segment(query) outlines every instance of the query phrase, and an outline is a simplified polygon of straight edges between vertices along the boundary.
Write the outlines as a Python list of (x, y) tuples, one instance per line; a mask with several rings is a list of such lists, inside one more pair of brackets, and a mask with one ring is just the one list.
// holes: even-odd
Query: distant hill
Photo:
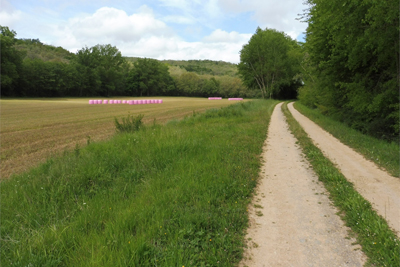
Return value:
[(55, 62), (61, 62), (68, 63), (72, 57), (75, 55), (62, 47), (57, 47), (41, 43), (39, 39), (17, 39), (14, 46), (17, 50), (26, 52), (24, 58), (35, 59), (40, 59), (46, 62), (48, 61)]
[[(181, 75), (182, 73), (191, 72), (198, 74), (198, 75), (207, 77), (212, 76), (225, 76), (238, 78), (237, 65), (232, 63), (222, 61), (202, 60), (160, 60), (169, 66), (170, 74), (176, 77)], [(16, 42), (14, 46), (17, 50), (21, 51), (24, 59), (38, 59), (44, 62), (56, 62), (69, 63), (75, 56), (75, 54), (70, 52), (62, 47), (57, 47), (43, 43), (38, 39), (16, 39)], [(131, 67), (133, 63), (139, 59), (139, 57), (124, 57)]]
[[(172, 67), (178, 67), (189, 72), (194, 72), (200, 75), (226, 76), (237, 77), (237, 65), (232, 63), (222, 61), (202, 60), (190, 60), (186, 61), (182, 60), (161, 60), (165, 63)], [(139, 58), (133, 57), (126, 57), (127, 60), (132, 63), (136, 61)]]
[[(167, 64), (176, 72), (178, 68), (183, 71), (192, 72), (202, 75), (221, 76), (227, 76), (236, 77), (238, 76), (237, 69), (237, 65), (232, 63), (222, 61), (202, 60), (190, 60), (186, 61), (182, 60), (163, 60), (161, 61)], [(61, 47), (57, 47), (45, 44), (44, 44), (38, 39), (17, 39), (16, 43), (14, 46), (16, 49), (25, 53), (24, 58), (35, 59), (40, 59), (44, 61), (69, 63), (69, 61), (76, 55)], [(138, 58), (136, 57), (124, 57), (129, 63), (133, 64)]]

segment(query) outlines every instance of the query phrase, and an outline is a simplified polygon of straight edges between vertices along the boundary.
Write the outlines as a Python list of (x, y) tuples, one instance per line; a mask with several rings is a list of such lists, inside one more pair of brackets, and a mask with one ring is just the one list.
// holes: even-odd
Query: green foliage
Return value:
[(194, 72), (199, 75), (203, 75), (224, 76), (237, 77), (238, 73), (237, 72), (237, 65), (232, 63), (220, 61), (204, 60), (192, 60), (184, 61), (168, 60), (164, 60), (168, 65), (172, 66), (176, 66), (180, 68), (189, 72)]
[(175, 88), (173, 80), (168, 71), (168, 67), (164, 64), (154, 59), (142, 58), (138, 58), (133, 64), (133, 68), (129, 72), (127, 80), (128, 88), (132, 95), (142, 96), (144, 93), (148, 95), (168, 95), (172, 90), (173, 92)]
[(14, 46), (18, 51), (24, 51), (25, 55), (24, 59), (32, 59), (30, 60), (39, 59), (45, 61), (69, 63), (72, 58), (76, 55), (61, 47), (56, 47), (49, 45), (44, 44), (38, 39), (17, 39)]
[(1, 64), (1, 75), (0, 79), (1, 95), (13, 95), (16, 93), (18, 80), (20, 75), (22, 64), (22, 54), (17, 50), (14, 47), (16, 32), (12, 30), (5, 26), (0, 26), (0, 42), (1, 46), (0, 50), (1, 54), (0, 56)]
[(212, 96), (257, 98), (260, 94), (246, 88), (237, 76), (237, 65), (221, 61), (201, 60), (177, 61), (170, 60), (162, 61), (144, 58), (124, 58), (116, 47), (109, 44), (83, 48), (74, 54), (62, 48), (44, 44), (38, 39), (15, 39), (15, 32), (3, 26), (2, 57), (2, 86), (1, 95), (6, 96), (48, 97), (63, 96), (74, 96), (83, 97), (128, 95), (135, 96), (154, 96), (158, 95), (179, 96), (194, 96), (207, 97)]
[(250, 88), (259, 88), (263, 98), (267, 97), (271, 98), (274, 93), (279, 91), (284, 85), (288, 85), (297, 80), (295, 75), (299, 72), (301, 53), (300, 46), (293, 40), (283, 32), (279, 32), (273, 29), (268, 29), (263, 30), (257, 27), (256, 33), (251, 38), (248, 44), (244, 45), (240, 53), (240, 63), (238, 66), (239, 73), (245, 85)]
[(120, 123), (117, 118), (114, 118), (115, 123), (116, 131), (120, 133), (125, 133), (123, 132), (131, 133), (139, 130), (143, 125), (142, 118), (143, 120), (144, 115), (140, 114), (135, 117), (134, 117), (129, 114), (126, 118), (122, 117), (122, 122)]
[(392, 0), (374, 1), (347, 1), (343, 0), (335, 1), (309, 0), (310, 8), (305, 16), (308, 24), (305, 46), (307, 53), (302, 65), (304, 82), (306, 86), (300, 90), (300, 100), (310, 107), (323, 106), (327, 113), (361, 131), (380, 138), (393, 139), (399, 135), (399, 94), (398, 90), (400, 78), (399, 57), (399, 14), (398, 3)]
[(97, 45), (90, 48), (86, 47), (78, 51), (76, 55), (76, 61), (79, 65), (79, 69), (81, 74), (81, 87), (80, 96), (83, 96), (83, 91), (88, 92), (85, 94), (90, 95), (99, 94), (105, 96), (109, 96), (116, 93), (115, 91), (123, 90), (125, 86), (123, 81), (127, 73), (127, 64), (120, 51), (115, 47), (108, 44), (106, 45)]

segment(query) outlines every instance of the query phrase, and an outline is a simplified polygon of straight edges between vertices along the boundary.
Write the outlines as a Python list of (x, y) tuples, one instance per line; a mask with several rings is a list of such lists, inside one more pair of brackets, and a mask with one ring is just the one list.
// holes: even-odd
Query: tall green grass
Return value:
[(309, 118), (325, 130), (341, 141), (343, 143), (351, 147), (360, 153), (366, 158), (374, 162), (379, 166), (387, 170), (393, 177), (400, 177), (400, 173), (399, 154), (400, 156), (399, 142), (389, 142), (385, 140), (381, 140), (364, 134), (356, 130), (351, 128), (340, 122), (326, 116), (325, 116), (315, 109), (311, 109), (295, 101), (294, 106), (298, 111)]
[(239, 104), (189, 117), (181, 121), (173, 121), (164, 126), (156, 125), (145, 127), (136, 132), (119, 134), (107, 142), (92, 143), (83, 149), (78, 148), (58, 158), (49, 159), (46, 163), (28, 172), (1, 183), (1, 266), (230, 266), (238, 263), (242, 256), (244, 234), (248, 220), (246, 209), (257, 181), (260, 164), (259, 158), (266, 135), (268, 125), (275, 101), (254, 101)]
[(311, 164), (318, 177), (324, 184), (334, 205), (340, 209), (339, 215), (351, 229), (362, 249), (368, 257), (367, 266), (380, 266), (395, 267), (400, 266), (400, 244), (399, 239), (393, 231), (391, 230), (386, 221), (373, 210), (371, 204), (366, 200), (354, 189), (353, 184), (349, 182), (330, 160), (326, 158), (320, 150), (316, 147), (303, 129), (290, 113), (285, 102), (282, 108), (288, 122), (290, 130), (292, 131), (308, 160)]

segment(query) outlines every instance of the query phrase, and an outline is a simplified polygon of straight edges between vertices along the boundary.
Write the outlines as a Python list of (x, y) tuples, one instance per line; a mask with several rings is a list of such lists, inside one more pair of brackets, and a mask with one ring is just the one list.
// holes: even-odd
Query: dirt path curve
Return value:
[(311, 138), (316, 146), (323, 152), (326, 157), (336, 164), (342, 173), (348, 180), (354, 184), (356, 190), (366, 199), (370, 202), (379, 215), (386, 219), (391, 228), (395, 230), (400, 237), (400, 179), (391, 176), (386, 172), (381, 170), (372, 162), (367, 160), (361, 155), (342, 143), (299, 112), (293, 107), (293, 103), (289, 103), (288, 107), (293, 116), (299, 123)]
[(354, 239), (346, 239), (348, 229), (336, 214), (337, 210), (331, 205), (324, 187), (319, 183), (317, 178), (302, 155), (301, 151), (295, 143), (296, 139), (289, 131), (287, 123), (281, 110), (281, 104), (277, 104), (271, 118), (267, 139), (264, 145), (262, 175), (250, 213), (250, 227), (247, 234), (248, 248), (245, 254), (245, 259), (239, 265), (252, 267), (263, 266), (294, 266), (298, 267), (305, 266), (363, 266), (367, 257), (360, 251), (358, 246), (353, 246)]

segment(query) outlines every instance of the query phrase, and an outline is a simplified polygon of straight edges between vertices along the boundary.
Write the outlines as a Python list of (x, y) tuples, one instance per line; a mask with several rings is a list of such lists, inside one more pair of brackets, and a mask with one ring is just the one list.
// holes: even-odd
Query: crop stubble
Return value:
[(172, 119), (179, 119), (194, 112), (201, 112), (211, 108), (219, 108), (233, 103), (227, 100), (212, 101), (202, 98), (183, 98), (163, 97), (163, 104), (129, 105), (124, 104), (88, 105), (89, 98), (67, 99), (48, 98), (42, 99), (16, 99), (0, 100), (1, 116), (1, 165), (0, 170), (2, 179), (7, 179), (13, 174), (20, 173), (46, 160), (49, 156), (56, 155), (62, 151), (72, 149), (77, 145), (82, 146), (86, 144), (89, 136), (91, 141), (98, 141), (107, 139), (115, 133), (114, 117), (120, 118), (129, 114), (134, 115), (145, 114), (143, 121), (147, 123), (151, 122), (156, 118), (157, 123), (164, 123)]

